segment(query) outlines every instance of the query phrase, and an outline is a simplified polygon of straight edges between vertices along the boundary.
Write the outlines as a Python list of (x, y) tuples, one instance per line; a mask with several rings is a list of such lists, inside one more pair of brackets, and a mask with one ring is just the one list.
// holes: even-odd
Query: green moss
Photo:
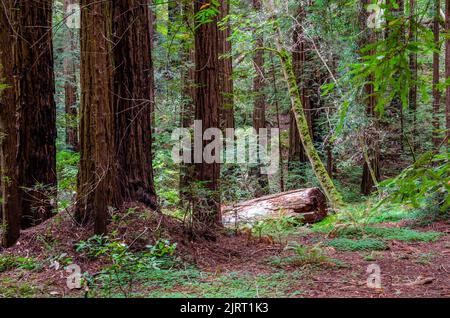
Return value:
[(393, 240), (409, 241), (413, 241), (430, 242), (437, 241), (440, 237), (444, 235), (443, 233), (430, 231), (426, 232), (420, 232), (406, 228), (390, 228), (372, 227), (368, 227), (364, 229), (366, 233), (372, 236)]
[(284, 50), (279, 53), (280, 55), (291, 99), (292, 110), (295, 116), (297, 126), (303, 146), (316, 176), (326, 197), (330, 202), (333, 208), (337, 209), (343, 206), (342, 198), (333, 183), (315, 147), (312, 139), (303, 107), (296, 78), (294, 71), (290, 54), (289, 54)]
[(386, 250), (388, 247), (384, 241), (376, 239), (368, 238), (358, 239), (354, 240), (347, 238), (337, 238), (327, 242), (326, 245), (334, 248), (341, 251), (358, 251), (381, 250)]
[(431, 231), (423, 232), (416, 231), (408, 228), (396, 228), (374, 227), (347, 227), (339, 229), (335, 234), (341, 238), (362, 238), (368, 236), (374, 238), (378, 238), (392, 240), (410, 241), (431, 242), (437, 241), (444, 233)]

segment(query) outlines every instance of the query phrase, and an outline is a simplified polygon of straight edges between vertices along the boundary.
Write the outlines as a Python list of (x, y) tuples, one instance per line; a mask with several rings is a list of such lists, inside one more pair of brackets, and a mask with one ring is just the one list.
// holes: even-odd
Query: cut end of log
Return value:
[(223, 222), (225, 226), (233, 226), (242, 223), (251, 224), (263, 219), (270, 218), (275, 218), (285, 216), (297, 218), (304, 223), (313, 223), (318, 222), (327, 216), (327, 211), (326, 198), (319, 188), (308, 188), (306, 189), (299, 189), (266, 196), (236, 204), (232, 206), (223, 207)]

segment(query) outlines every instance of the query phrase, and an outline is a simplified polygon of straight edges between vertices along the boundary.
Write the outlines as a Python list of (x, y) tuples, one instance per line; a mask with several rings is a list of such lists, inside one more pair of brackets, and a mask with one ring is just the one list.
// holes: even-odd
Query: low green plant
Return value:
[(80, 159), (79, 153), (63, 150), (65, 151), (59, 151), (56, 156), (57, 164), (58, 188), (61, 190), (76, 191), (77, 183), (78, 164)]
[(9, 255), (4, 255), (0, 256), (0, 272), (3, 272), (8, 271), (14, 269), (18, 269), (35, 270), (40, 268), (40, 264), (34, 259), (33, 258), (25, 257), (11, 255), (7, 254)]
[(375, 261), (383, 258), (383, 253), (379, 251), (374, 251), (366, 252), (368, 251), (363, 251), (362, 253), (361, 251), (361, 256), (362, 256), (364, 260), (369, 261)]
[(351, 226), (346, 227), (336, 228), (333, 233), (336, 236), (340, 238), (357, 238), (361, 239), (367, 237), (377, 238), (391, 240), (410, 241), (431, 242), (436, 241), (445, 234), (440, 232), (430, 231), (421, 232), (413, 230), (409, 228), (391, 228), (370, 226), (360, 227)]
[(408, 228), (394, 228), (372, 227), (365, 227), (364, 230), (366, 234), (376, 237), (392, 240), (409, 241), (432, 242), (438, 240), (444, 233), (431, 231), (423, 232), (416, 231)]
[(431, 197), (437, 196), (439, 199), (438, 205), (442, 213), (448, 212), (450, 205), (450, 152), (436, 153), (430, 151), (425, 153), (419, 158), (409, 167), (405, 169), (395, 178), (383, 181), (379, 184), (380, 188), (390, 195), (380, 202), (380, 207), (384, 202), (405, 203), (411, 204), (417, 208), (423, 206), (423, 201)]
[(291, 265), (300, 266), (310, 264), (317, 265), (330, 264), (334, 263), (332, 258), (328, 257), (324, 249), (322, 247), (320, 242), (314, 245), (303, 245), (296, 242), (292, 242), (284, 249), (288, 250), (292, 250), (294, 253), (294, 255), (289, 257), (283, 258), (278, 258), (272, 261), (272, 265)]
[(416, 258), (415, 263), (423, 265), (427, 265), (431, 264), (434, 259), (436, 258), (436, 254), (432, 252), (433, 253), (422, 253)]
[(292, 234), (302, 225), (301, 219), (299, 216), (298, 218), (282, 214), (281, 210), (279, 215), (272, 218), (267, 218), (256, 222), (252, 227), (252, 234), (259, 238), (266, 236), (272, 237), (278, 242), (283, 242), (288, 236)]
[(358, 251), (381, 250), (386, 250), (388, 247), (384, 241), (376, 239), (368, 238), (357, 239), (355, 240), (347, 238), (337, 238), (331, 240), (326, 243), (326, 245), (334, 248), (341, 251)]
[(153, 245), (148, 245), (144, 251), (135, 253), (130, 250), (130, 246), (106, 236), (93, 236), (87, 240), (78, 242), (76, 246), (76, 251), (89, 259), (96, 259), (102, 257), (109, 261), (110, 265), (104, 268), (99, 275), (92, 277), (88, 276), (85, 278), (88, 284), (95, 286), (100, 285), (100, 287), (109, 297), (118, 290), (127, 298), (133, 291), (135, 283), (139, 281), (143, 273), (150, 271), (157, 271), (165, 264), (170, 264), (170, 258), (174, 255), (176, 247), (176, 243), (171, 243), (167, 240), (159, 240)]
[(8, 278), (0, 279), (0, 298), (30, 298), (35, 297), (39, 292), (39, 288), (25, 281), (19, 281), (15, 279)]

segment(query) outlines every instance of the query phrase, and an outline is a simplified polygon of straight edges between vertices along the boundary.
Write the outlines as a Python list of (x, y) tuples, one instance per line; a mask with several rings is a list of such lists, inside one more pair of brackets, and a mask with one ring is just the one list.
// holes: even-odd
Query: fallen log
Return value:
[(282, 216), (288, 216), (297, 218), (304, 223), (312, 223), (317, 222), (326, 217), (327, 213), (326, 196), (317, 188), (309, 188), (305, 189), (299, 189), (266, 196), (236, 204), (231, 206), (227, 206), (222, 209), (223, 219), (224, 226), (232, 226), (238, 223), (252, 223), (267, 218), (274, 218)]

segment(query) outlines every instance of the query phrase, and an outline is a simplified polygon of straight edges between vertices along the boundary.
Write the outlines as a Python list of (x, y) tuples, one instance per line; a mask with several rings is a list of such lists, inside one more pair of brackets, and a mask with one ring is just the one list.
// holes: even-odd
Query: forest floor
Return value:
[[(64, 213), (24, 233), (16, 246), (0, 253), (0, 297), (450, 297), (450, 219), (443, 219), (431, 222), (420, 222), (409, 216), (409, 209), (385, 212), (368, 223), (353, 215), (352, 221), (342, 221), (339, 216), (330, 216), (314, 226), (302, 226), (285, 219), (271, 220), (250, 230), (228, 231), (218, 236), (215, 241), (191, 240), (178, 219), (137, 208), (129, 208), (124, 215), (113, 216), (109, 238), (89, 239), (89, 234), (76, 228), (68, 215)], [(71, 273), (66, 271), (69, 264), (78, 264), (83, 273), (82, 288), (70, 290), (66, 285)], [(369, 277), (368, 268), (372, 263), (380, 268), (381, 288), (370, 288), (367, 283)]]

